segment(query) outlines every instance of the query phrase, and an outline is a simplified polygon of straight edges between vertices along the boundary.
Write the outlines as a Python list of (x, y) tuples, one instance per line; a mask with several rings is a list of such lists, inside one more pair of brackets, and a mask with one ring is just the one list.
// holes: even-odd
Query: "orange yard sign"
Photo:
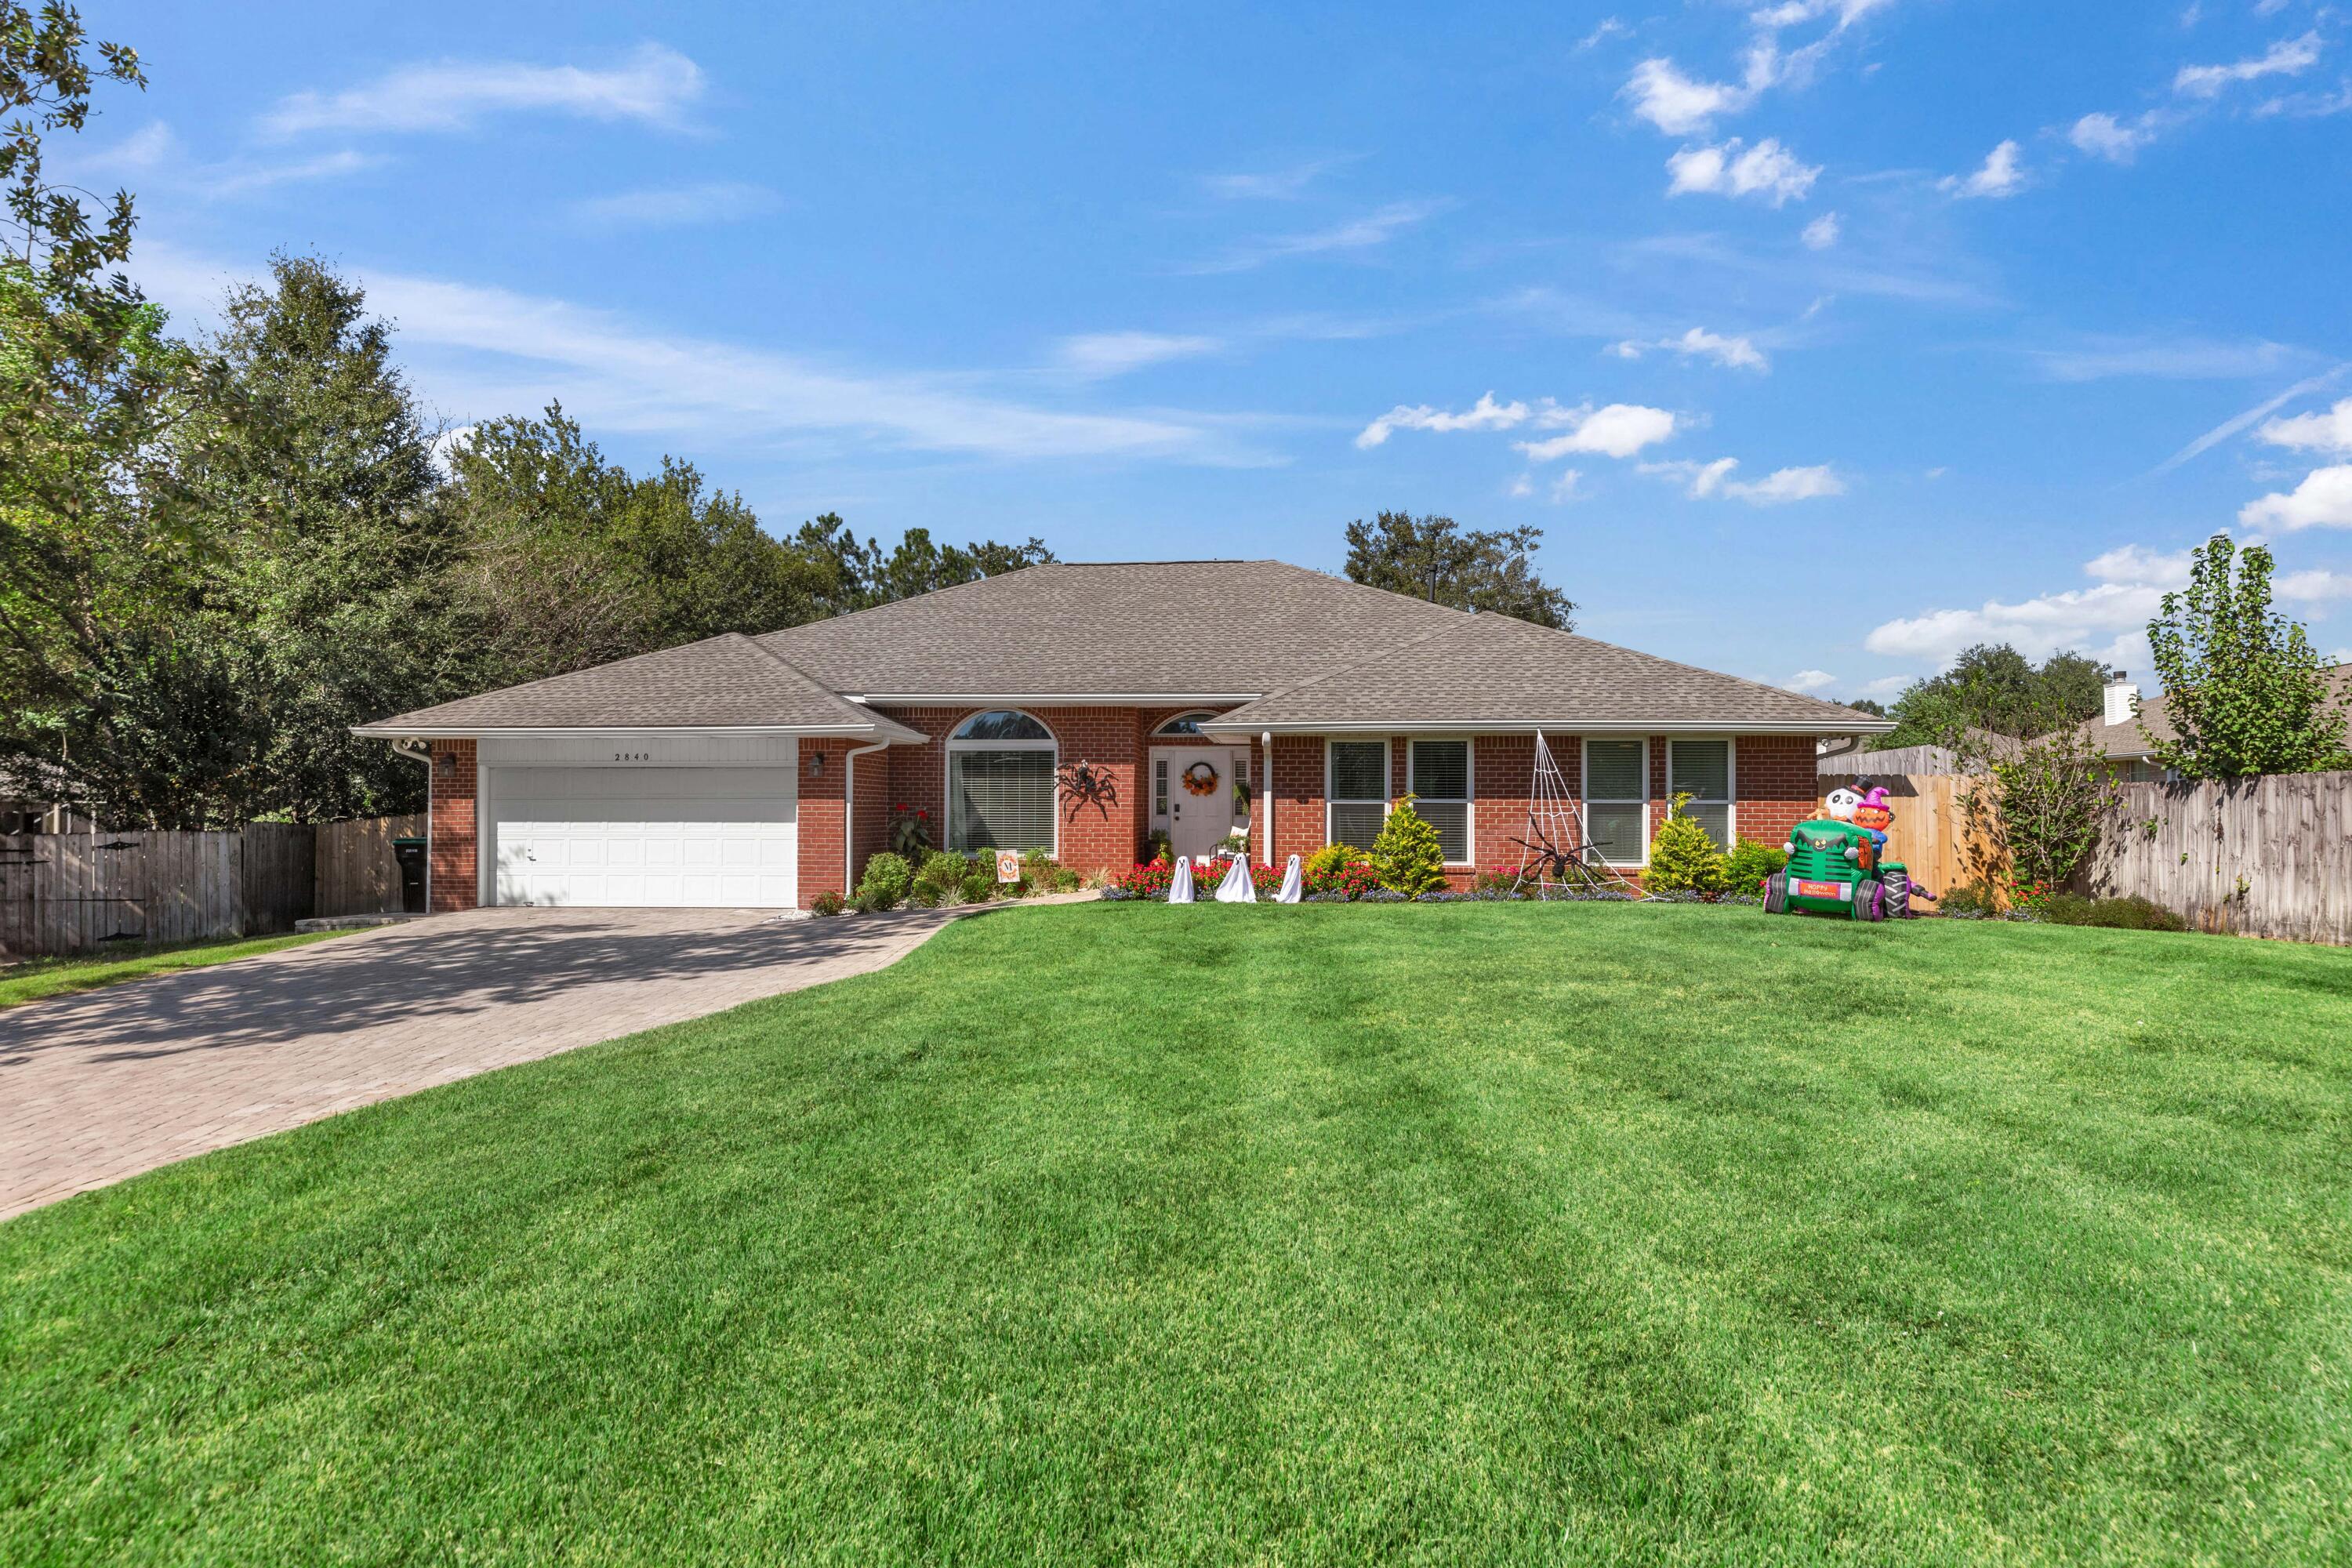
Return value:
[(997, 879), (1000, 884), (1012, 884), (1019, 881), (1021, 875), (1021, 856), (1018, 850), (1001, 849), (996, 852), (996, 867)]

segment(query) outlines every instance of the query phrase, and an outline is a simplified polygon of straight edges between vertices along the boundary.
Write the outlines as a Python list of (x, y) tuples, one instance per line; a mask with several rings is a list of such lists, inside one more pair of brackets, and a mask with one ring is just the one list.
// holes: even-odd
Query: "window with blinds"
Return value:
[(950, 753), (950, 847), (959, 850), (1054, 848), (1055, 843), (1055, 753), (1049, 749), (987, 750), (956, 750)]
[(1668, 744), (1668, 787), (1670, 795), (1689, 795), (1685, 812), (1707, 832), (1717, 847), (1727, 852), (1731, 847), (1732, 746), (1727, 739), (1700, 740), (1674, 739)]
[(1641, 740), (1598, 739), (1588, 737), (1583, 741), (1585, 814), (1592, 845), (1607, 863), (1637, 867), (1646, 860), (1647, 826), (1647, 743)]
[(1388, 802), (1388, 757), (1386, 742), (1332, 742), (1327, 744), (1327, 840), (1369, 850), (1385, 820)]
[(1471, 859), (1469, 742), (1416, 740), (1410, 743), (1410, 774), (1415, 811), (1436, 830), (1446, 863), (1467, 864)]

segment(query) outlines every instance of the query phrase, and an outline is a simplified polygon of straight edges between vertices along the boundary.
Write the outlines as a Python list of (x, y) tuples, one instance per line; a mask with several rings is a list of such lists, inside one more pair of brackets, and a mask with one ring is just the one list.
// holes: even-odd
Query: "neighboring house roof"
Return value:
[[(2160, 740), (2171, 741), (2179, 739), (2168, 696), (2154, 704), (2142, 698), (2137, 717), (2117, 724), (2106, 724), (2098, 717), (2085, 721), (2077, 728), (2090, 738), (2102, 755), (2120, 761), (2146, 759), (2152, 753), (2149, 742), (2140, 731), (2143, 719), (2148, 731)], [(2331, 699), (2340, 703), (2352, 702), (2352, 662), (2331, 667), (2324, 672)]]
[(742, 634), (730, 634), (432, 707), (359, 728), (358, 733), (388, 738), (564, 729), (769, 729), (920, 742), (920, 733), (844, 700)]
[(1218, 721), (1231, 731), (1423, 728), (1781, 731), (1817, 734), (1885, 732), (1889, 722), (1833, 704), (1497, 615), (1463, 612), (1270, 560), (1038, 565), (753, 638), (732, 635), (428, 709), (362, 728), (363, 735), (404, 736), (540, 729), (759, 727), (920, 739), (866, 703), (1234, 701), (1246, 704)]
[(1838, 705), (1506, 616), (1454, 613), (1449, 624), (1309, 679), (1220, 716), (1212, 728), (1220, 732), (1311, 730), (1566, 728), (1786, 730), (1805, 734), (1883, 730), (1885, 721)]

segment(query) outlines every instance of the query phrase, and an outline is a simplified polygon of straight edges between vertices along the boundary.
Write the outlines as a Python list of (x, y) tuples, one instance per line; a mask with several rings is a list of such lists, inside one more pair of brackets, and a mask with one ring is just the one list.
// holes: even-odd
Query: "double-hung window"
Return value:
[(948, 743), (949, 847), (961, 850), (1055, 848), (1055, 744), (1050, 731), (1034, 717), (1013, 710), (978, 713), (960, 726)]
[(1585, 815), (1591, 844), (1607, 864), (1639, 867), (1646, 862), (1648, 777), (1647, 742), (1643, 739), (1585, 738), (1582, 743)]
[(1675, 739), (1668, 742), (1668, 788), (1670, 796), (1689, 795), (1684, 810), (1707, 832), (1717, 847), (1727, 852), (1732, 843), (1733, 756), (1729, 739)]
[(1410, 742), (1410, 773), (1414, 811), (1436, 830), (1446, 864), (1468, 864), (1472, 858), (1470, 749), (1467, 740), (1415, 740)]
[(1369, 850), (1380, 833), (1388, 807), (1388, 748), (1386, 741), (1334, 741), (1327, 742), (1327, 841)]

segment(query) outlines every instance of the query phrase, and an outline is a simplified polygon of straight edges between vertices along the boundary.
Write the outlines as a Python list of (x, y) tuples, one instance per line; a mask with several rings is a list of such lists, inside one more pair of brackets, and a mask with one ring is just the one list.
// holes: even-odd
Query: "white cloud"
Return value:
[(1730, 478), (1738, 466), (1737, 458), (1726, 458), (1704, 463), (1690, 460), (1641, 464), (1639, 472), (1671, 477), (1682, 482), (1688, 498), (1704, 500), (1719, 496), (1761, 506), (1843, 495), (1845, 485), (1829, 465), (1783, 468), (1757, 481), (1742, 481)]
[(1539, 424), (1570, 423), (1567, 434), (1539, 441), (1513, 443), (1516, 448), (1536, 462), (1546, 462), (1571, 453), (1594, 453), (1620, 458), (1631, 457), (1647, 446), (1671, 438), (1677, 427), (1676, 416), (1667, 410), (1627, 404), (1612, 404), (1597, 409), (1543, 410)]
[(2240, 522), (2249, 528), (2275, 526), (2291, 531), (2311, 527), (2352, 528), (2352, 463), (2321, 468), (2308, 474), (2292, 493), (2272, 493), (2246, 504), (2238, 514)]
[(1679, 136), (1706, 132), (1717, 116), (1742, 111), (1754, 102), (1756, 88), (1696, 80), (1682, 74), (1670, 58), (1653, 58), (1637, 64), (1620, 95), (1633, 100), (1634, 112), (1667, 134)]
[(2019, 163), (2020, 144), (2012, 140), (2005, 140), (1995, 147), (1979, 168), (1967, 176), (1949, 176), (1938, 183), (1940, 188), (1961, 198), (2007, 198), (2023, 187), (2024, 176)]
[(2103, 583), (2151, 585), (2164, 590), (2185, 586), (2189, 580), (2193, 552), (2187, 550), (2162, 554), (2135, 544), (2127, 544), (2100, 554), (2085, 564), (2085, 574)]
[(1839, 214), (1833, 211), (1822, 215), (1805, 226), (1801, 237), (1802, 242), (1809, 249), (1822, 250), (1830, 248), (1837, 243), (1842, 235), (1842, 221)]
[(689, 58), (650, 42), (637, 48), (621, 64), (608, 69), (450, 59), (396, 68), (371, 83), (330, 95), (306, 91), (285, 99), (261, 121), (264, 130), (284, 135), (323, 130), (362, 132), (443, 132), (467, 130), (487, 112), (539, 110), (609, 121), (627, 120), (665, 126), (674, 126), (704, 89), (703, 72)]
[(1866, 15), (1892, 4), (1894, 0), (1784, 0), (1784, 3), (1759, 9), (1749, 14), (1751, 22), (1761, 28), (1786, 28), (1833, 13), (1837, 18), (1837, 27), (1842, 30)]
[[(541, 296), (353, 266), (349, 270), (366, 289), (368, 308), (395, 323), (405, 367), (428, 402), (458, 421), (541, 407), (556, 397), (593, 428), (692, 437), (700, 450), (773, 451), (813, 442), (1024, 459), (1099, 457), (1225, 464), (1266, 461), (1233, 440), (1220, 416), (1057, 409), (974, 393), (969, 374), (867, 372), (767, 348), (661, 331), (605, 310)], [(152, 245), (142, 247), (131, 268), (134, 278), (178, 315), (203, 316), (236, 269)]]
[(1667, 195), (1713, 194), (1729, 196), (1760, 195), (1775, 207), (1805, 196), (1822, 172), (1821, 167), (1806, 165), (1775, 139), (1769, 138), (1745, 149), (1739, 138), (1734, 138), (1721, 144), (1687, 148), (1670, 156), (1667, 165), (1672, 176)]
[(265, 163), (244, 158), (207, 164), (194, 158), (167, 123), (154, 121), (115, 144), (67, 154), (58, 164), (69, 183), (110, 182), (125, 174), (138, 179), (143, 191), (166, 186), (209, 199), (229, 197), (281, 185), (344, 176), (381, 163), (382, 158), (351, 150), (333, 151), (282, 163)]
[(2282, 419), (2273, 418), (2262, 425), (2258, 436), (2267, 443), (2294, 449), (2352, 453), (2352, 398), (2339, 399), (2331, 408)]
[(1244, 271), (1280, 258), (1366, 249), (1381, 246), (1454, 205), (1443, 200), (1391, 203), (1370, 213), (1325, 229), (1292, 235), (1268, 237), (1247, 242), (1222, 258), (1192, 265), (1183, 270), (1202, 275)]
[(1836, 685), (1838, 678), (1829, 672), (1810, 668), (1797, 672), (1780, 684), (1782, 689), (1802, 694), (1813, 693)]
[(1622, 359), (1635, 360), (1652, 348), (1674, 352), (1685, 359), (1706, 358), (1726, 367), (1769, 371), (1769, 358), (1746, 336), (1725, 336), (1694, 326), (1680, 336), (1654, 341), (1626, 340), (1610, 345), (1608, 352)]
[(1127, 374), (1161, 363), (1215, 353), (1223, 346), (1219, 339), (1204, 336), (1167, 334), (1134, 331), (1072, 336), (1060, 341), (1055, 353), (1061, 368), (1090, 380)]
[(1404, 429), (1441, 432), (1512, 428), (1529, 418), (1530, 409), (1524, 402), (1497, 403), (1492, 392), (1484, 394), (1471, 408), (1459, 415), (1428, 405), (1400, 405), (1373, 420), (1354, 439), (1359, 449), (1369, 449), (1384, 444), (1394, 430)]
[(1583, 476), (1581, 470), (1569, 467), (1559, 472), (1549, 492), (1549, 499), (1555, 506), (1583, 498), (1578, 487)]
[(2266, 340), (2221, 340), (2195, 337), (2150, 336), (2084, 336), (2057, 346), (2030, 348), (2023, 351), (2049, 378), (2063, 382), (2084, 382), (2121, 377), (2200, 380), (2267, 376), (2308, 358), (2305, 351)]
[(1612, 16), (1605, 18), (1575, 46), (1578, 51), (1588, 50), (1612, 37), (1630, 36), (1633, 29), (1618, 17)]
[(2233, 82), (2251, 80), (2273, 75), (2296, 75), (2318, 62), (2324, 46), (2315, 29), (2299, 37), (2275, 42), (2263, 55), (2224, 65), (2183, 66), (2174, 79), (2174, 90), (2187, 96), (2211, 99)]
[(2069, 140), (2077, 150), (2122, 165), (2133, 162), (2138, 151), (2155, 138), (2154, 115), (2143, 115), (2127, 125), (2107, 112), (2095, 112), (2081, 117), (2069, 131)]
[(643, 189), (586, 199), (573, 204), (572, 214), (582, 223), (599, 228), (657, 228), (743, 220), (772, 211), (779, 205), (774, 192), (760, 185), (734, 182), (712, 182), (676, 187)]
[(2273, 589), (2278, 597), (2298, 602), (2315, 604), (2352, 598), (2352, 574), (2320, 569), (2312, 569), (2284, 574), (2274, 579)]
[(1227, 200), (1291, 200), (1299, 197), (1312, 182), (1321, 174), (1349, 160), (1333, 156), (1302, 162), (1280, 168), (1254, 172), (1242, 172), (1203, 176), (1201, 184), (1211, 194)]

